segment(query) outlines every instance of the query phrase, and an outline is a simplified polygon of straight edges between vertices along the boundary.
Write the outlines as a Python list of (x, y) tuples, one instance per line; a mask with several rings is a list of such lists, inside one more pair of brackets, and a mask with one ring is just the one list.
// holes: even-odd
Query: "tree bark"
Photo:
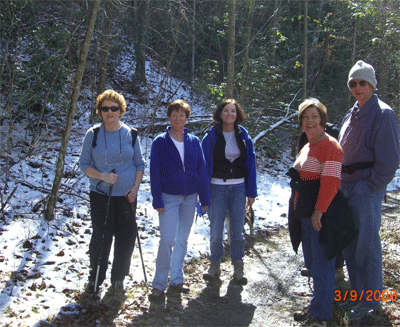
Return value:
[[(100, 94), (105, 90), (106, 79), (107, 73), (107, 64), (109, 49), (110, 38), (112, 22), (113, 19), (112, 14), (112, 0), (106, 0), (106, 13), (105, 17), (106, 21), (104, 32), (104, 37), (103, 42), (101, 46), (99, 58), (99, 80), (98, 84), (97, 93)], [(92, 112), (92, 119), (94, 115), (94, 111)]]
[(191, 85), (193, 89), (195, 78), (195, 50), (196, 50), (195, 46), (195, 42), (196, 38), (195, 39), (196, 31), (196, 0), (194, 0), (193, 3), (193, 15), (192, 38), (192, 56), (191, 75)]
[(148, 12), (150, 4), (150, 0), (144, 1), (135, 1), (135, 18), (134, 45), (136, 61), (136, 67), (133, 79), (134, 92), (139, 92), (141, 87), (146, 86), (147, 82), (146, 80), (145, 61), (145, 55), (143, 49), (143, 45), (145, 33), (148, 24), (149, 16)]
[(307, 45), (308, 21), (308, 0), (304, 0), (304, 32), (303, 37), (304, 35), (303, 62), (303, 88), (302, 97), (303, 101), (306, 99), (307, 95), (307, 63), (308, 49)]
[(64, 168), (66, 152), (71, 132), (74, 115), (77, 109), (77, 103), (80, 91), (81, 84), (89, 48), (94, 30), (95, 23), (101, 0), (94, 0), (93, 6), (87, 30), (80, 54), (76, 74), (74, 81), (71, 97), (70, 107), (69, 108), (66, 119), (66, 124), (61, 143), (56, 166), (56, 170), (53, 185), (45, 211), (45, 219), (50, 220), (54, 219), (54, 210), (57, 199), (57, 196), (60, 186)]
[(252, 34), (252, 26), (253, 16), (255, 4), (251, 0), (247, 0), (247, 5), (249, 9), (249, 16), (247, 20), (246, 46), (244, 60), (243, 58), (242, 77), (240, 91), (240, 100), (242, 103), (245, 98), (246, 89), (247, 85), (247, 75), (248, 65), (249, 55), (250, 45)]
[(228, 49), (227, 72), (227, 90), (226, 95), (229, 99), (233, 97), (234, 85), (234, 64), (235, 42), (235, 8), (236, 0), (230, 0), (229, 3), (228, 16), (229, 14), (229, 28), (228, 45)]

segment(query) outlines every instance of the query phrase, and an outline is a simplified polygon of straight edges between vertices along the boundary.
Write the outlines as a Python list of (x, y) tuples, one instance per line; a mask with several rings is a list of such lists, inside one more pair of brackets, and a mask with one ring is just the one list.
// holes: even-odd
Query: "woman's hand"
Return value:
[(156, 208), (156, 211), (161, 214), (165, 212), (165, 208)]
[(311, 220), (313, 228), (317, 231), (320, 231), (322, 227), (321, 220), (323, 212), (322, 212), (318, 210), (314, 210), (314, 211), (311, 217)]
[(120, 176), (116, 174), (111, 172), (112, 173), (102, 173), (101, 179), (106, 182), (110, 184), (115, 184), (118, 178)]
[(133, 203), (136, 200), (138, 192), (139, 187), (137, 186), (133, 186), (132, 188), (128, 190), (125, 194), (125, 196), (127, 199), (129, 203)]
[(255, 201), (255, 198), (252, 198), (248, 197), (247, 200), (247, 206), (251, 207)]
[(202, 213), (205, 213), (207, 210), (209, 206), (204, 206), (200, 207), (202, 208)]

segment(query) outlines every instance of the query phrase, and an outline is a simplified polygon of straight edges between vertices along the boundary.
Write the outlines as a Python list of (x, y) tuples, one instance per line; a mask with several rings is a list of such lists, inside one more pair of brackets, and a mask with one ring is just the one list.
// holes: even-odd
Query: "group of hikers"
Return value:
[[(381, 222), (381, 204), (388, 185), (399, 166), (399, 125), (394, 111), (375, 94), (377, 84), (374, 67), (360, 60), (350, 69), (347, 84), (356, 101), (343, 120), (339, 135), (328, 135), (327, 109), (318, 99), (308, 98), (299, 105), (298, 122), (304, 133), (296, 160), (287, 173), (291, 178), (292, 194), (289, 201), (289, 230), (293, 247), (296, 253), (301, 242), (306, 269), (313, 280), (314, 294), (306, 314), (294, 314), (294, 320), (301, 320), (304, 326), (323, 326), (331, 319), (335, 284), (335, 258), (344, 255), (352, 290), (359, 296), (343, 299), (340, 305), (350, 319), (358, 319), (380, 310), (383, 291), (381, 243), (379, 233)], [(245, 119), (245, 114), (240, 104), (234, 99), (227, 99), (218, 106), (213, 115), (214, 125), (201, 140), (189, 132), (185, 125), (191, 113), (190, 105), (182, 100), (175, 100), (168, 106), (166, 115), (171, 125), (153, 140), (150, 159), (150, 179), (153, 207), (158, 212), (160, 237), (150, 300), (157, 300), (190, 292), (184, 281), (183, 268), (187, 245), (196, 210), (208, 213), (210, 225), (210, 265), (204, 277), (208, 279), (218, 278), (221, 273), (220, 264), (224, 253), (223, 240), (225, 217), (228, 216), (230, 225), (230, 252), (234, 281), (246, 284), (243, 259), (245, 242), (243, 232), (246, 206), (252, 206), (257, 196), (256, 159), (253, 142), (248, 132), (241, 124)], [(114, 237), (114, 256), (111, 273), (111, 291), (124, 292), (124, 277), (129, 274), (130, 262), (137, 234), (136, 215), (137, 197), (145, 166), (137, 131), (121, 121), (127, 107), (124, 96), (110, 89), (97, 96), (96, 113), (103, 121), (86, 132), (79, 163), (81, 170), (90, 178), (90, 205), (93, 230), (89, 247), (90, 271), (86, 291), (97, 293), (105, 278), (109, 254)]]

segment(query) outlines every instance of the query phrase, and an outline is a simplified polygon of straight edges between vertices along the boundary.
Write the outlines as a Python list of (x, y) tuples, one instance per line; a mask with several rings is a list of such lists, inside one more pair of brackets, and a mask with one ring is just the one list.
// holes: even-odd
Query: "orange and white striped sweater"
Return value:
[(342, 163), (343, 159), (343, 150), (335, 139), (328, 135), (328, 136), (311, 145), (308, 142), (299, 153), (294, 164), (294, 168), (300, 173), (300, 177), (302, 181), (313, 181), (320, 180), (320, 187), (315, 209), (325, 213), (336, 194), (339, 189)]

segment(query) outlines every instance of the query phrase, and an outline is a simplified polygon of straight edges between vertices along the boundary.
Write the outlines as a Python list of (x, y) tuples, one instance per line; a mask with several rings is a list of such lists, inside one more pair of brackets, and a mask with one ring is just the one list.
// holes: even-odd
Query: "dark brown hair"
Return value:
[(222, 123), (221, 114), (226, 105), (231, 104), (231, 103), (235, 105), (237, 114), (237, 117), (235, 121), (235, 124), (239, 124), (243, 122), (244, 121), (246, 117), (244, 112), (240, 104), (234, 99), (226, 99), (219, 105), (213, 115), (213, 117), (214, 121), (218, 124)]

